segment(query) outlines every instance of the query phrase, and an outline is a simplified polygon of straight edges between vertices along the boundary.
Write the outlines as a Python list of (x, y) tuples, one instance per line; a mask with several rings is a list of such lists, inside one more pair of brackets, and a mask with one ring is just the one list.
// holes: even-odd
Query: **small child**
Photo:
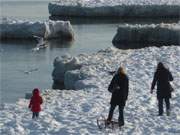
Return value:
[(33, 91), (33, 96), (31, 98), (30, 102), (29, 107), (33, 113), (32, 115), (32, 119), (37, 118), (38, 118), (39, 114), (39, 113), (41, 110), (41, 106), (40, 106), (43, 102), (42, 98), (39, 93), (39, 89), (37, 88), (36, 87)]

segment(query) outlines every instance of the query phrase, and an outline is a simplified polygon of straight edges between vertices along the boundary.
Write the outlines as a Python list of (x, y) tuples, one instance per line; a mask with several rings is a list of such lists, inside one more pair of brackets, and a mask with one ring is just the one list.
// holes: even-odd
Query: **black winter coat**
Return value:
[(157, 96), (158, 100), (160, 98), (171, 98), (171, 94), (172, 90), (171, 88), (172, 88), (169, 82), (169, 81), (173, 81), (173, 79), (172, 75), (168, 69), (164, 68), (162, 69), (160, 69), (155, 72), (152, 84), (151, 89), (154, 89), (156, 82), (157, 84)]
[(108, 91), (112, 92), (112, 95), (110, 104), (112, 105), (116, 105), (125, 106), (126, 101), (128, 97), (129, 85), (129, 81), (128, 77), (124, 74), (115, 74), (108, 88)]

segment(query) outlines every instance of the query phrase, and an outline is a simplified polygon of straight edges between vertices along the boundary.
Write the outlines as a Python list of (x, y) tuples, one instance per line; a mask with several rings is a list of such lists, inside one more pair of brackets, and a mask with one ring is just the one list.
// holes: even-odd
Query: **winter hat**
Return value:
[(157, 68), (159, 70), (163, 69), (164, 68), (165, 68), (162, 62), (159, 62)]
[(39, 94), (39, 89), (37, 88), (36, 87), (33, 91), (33, 95), (38, 94)]

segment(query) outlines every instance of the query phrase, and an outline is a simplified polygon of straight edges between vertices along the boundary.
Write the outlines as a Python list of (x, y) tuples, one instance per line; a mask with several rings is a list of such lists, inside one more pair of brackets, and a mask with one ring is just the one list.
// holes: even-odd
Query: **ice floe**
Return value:
[(77, 16), (94, 17), (98, 17), (96, 16), (103, 17), (112, 17), (133, 18), (168, 18), (179, 18), (180, 14), (180, 1), (178, 0), (74, 0), (60, 0), (56, 2), (50, 2), (48, 6), (49, 11), (50, 15), (55, 16)]
[(32, 22), (34, 21), (20, 20), (6, 18), (2, 18), (0, 22), (0, 35), (1, 39), (34, 39), (35, 37), (36, 36), (41, 37), (47, 39), (64, 39), (68, 40), (73, 38), (74, 35), (72, 27), (69, 21), (52, 21), (50, 20), (42, 22), (40, 21)]
[[(157, 45), (155, 46), (170, 45), (180, 45), (180, 24), (166, 24), (162, 23), (160, 24), (142, 25), (138, 24), (134, 25), (125, 24), (127, 25), (120, 25), (118, 28), (117, 32), (112, 41), (115, 46), (119, 48), (140, 48), (148, 46)], [(138, 45), (134, 46), (130, 43), (139, 43)]]

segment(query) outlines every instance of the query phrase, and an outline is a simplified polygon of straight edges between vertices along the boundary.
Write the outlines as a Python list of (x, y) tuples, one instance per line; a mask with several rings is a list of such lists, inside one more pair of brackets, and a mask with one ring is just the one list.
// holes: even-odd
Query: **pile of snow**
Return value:
[[(137, 24), (135, 25), (130, 25), (128, 24), (124, 25), (120, 25), (115, 36), (114, 37), (112, 42), (116, 47), (121, 48), (125, 46), (121, 44), (129, 43), (127, 44), (126, 48), (132, 48), (137, 47), (141, 48), (147, 46), (148, 44), (152, 44), (157, 46), (162, 45), (180, 45), (180, 23), (176, 24), (165, 24), (161, 23), (163, 24), (142, 25)], [(128, 44), (131, 43), (145, 43), (143, 44), (139, 44), (139, 46), (129, 46)]]
[(3, 18), (0, 22), (0, 35), (1, 39), (27, 39), (31, 38), (30, 39), (34, 38), (34, 36), (37, 36), (42, 37), (48, 39), (56, 38), (61, 39), (72, 39), (74, 34), (73, 35), (73, 30), (71, 25), (69, 21), (52, 21), (50, 20), (43, 22), (38, 21), (36, 22), (21, 20), (19, 20)]
[(131, 17), (138, 18), (136, 17), (145, 18), (166, 18), (164, 17), (173, 18), (179, 18), (180, 14), (180, 1), (178, 0), (60, 0), (56, 2), (50, 2), (48, 6), (49, 12), (52, 16), (76, 16), (95, 17), (99, 16), (118, 17)]
[[(76, 91), (60, 91), (48, 90), (44, 91), (42, 95), (44, 100), (44, 103), (42, 107), (42, 111), (38, 120), (31, 120), (31, 112), (27, 108), (29, 101), (22, 99), (16, 104), (5, 104), (4, 110), (1, 110), (0, 117), (0, 134), (21, 134), (25, 135), (29, 134), (48, 135), (70, 135), (68, 134), (77, 135), (85, 135), (83, 134), (98, 135), (106, 134), (113, 135), (117, 135), (121, 134), (128, 135), (134, 134), (143, 135), (173, 134), (178, 135), (180, 132), (180, 88), (180, 64), (179, 60), (180, 56), (180, 47), (176, 46), (164, 47), (159, 48), (153, 47), (136, 50), (119, 50), (114, 48), (110, 48), (103, 50), (91, 55), (80, 55), (76, 57), (84, 65), (82, 68), (88, 77), (83, 81), (86, 82), (91, 81), (97, 88), (93, 87)], [(108, 71), (116, 70), (120, 65), (124, 66), (129, 77), (130, 84), (129, 95), (125, 110), (125, 125), (122, 131), (118, 129), (110, 130), (99, 130), (96, 125), (96, 118), (101, 115), (107, 116), (109, 108), (109, 102), (111, 94), (107, 90), (107, 88), (112, 76), (108, 74)], [(171, 107), (172, 111), (170, 116), (165, 116), (157, 117), (158, 112), (157, 105), (156, 94), (150, 94), (150, 88), (156, 66), (159, 61), (163, 61), (169, 68), (174, 78), (173, 85), (175, 90), (172, 96), (171, 103)], [(118, 111), (116, 108), (114, 116), (116, 119), (118, 116)], [(86, 65), (92, 66), (90, 68), (86, 67)]]

